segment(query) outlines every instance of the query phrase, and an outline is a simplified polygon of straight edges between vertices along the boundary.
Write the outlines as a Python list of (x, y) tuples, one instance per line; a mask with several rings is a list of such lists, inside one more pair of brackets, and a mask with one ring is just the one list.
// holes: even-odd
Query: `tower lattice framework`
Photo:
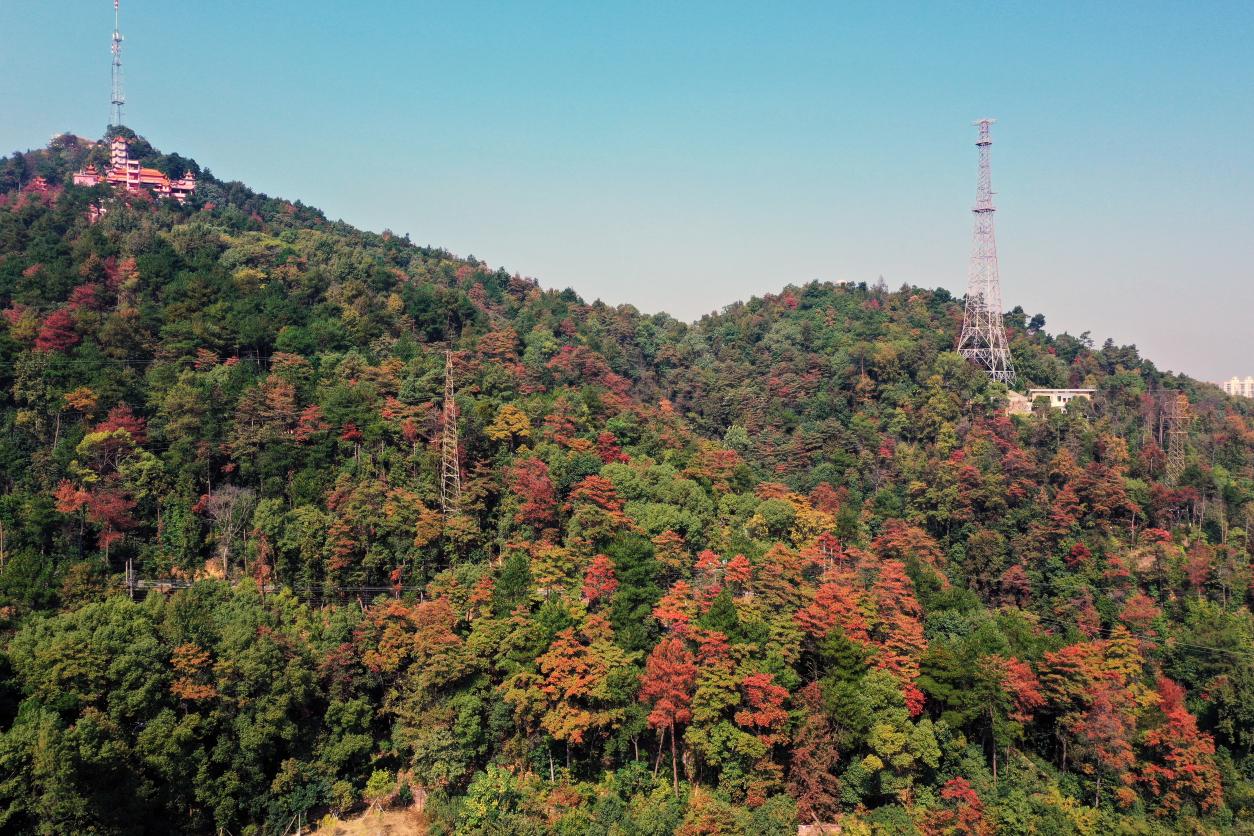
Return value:
[(441, 442), (442, 463), (441, 468), (441, 508), (445, 516), (457, 513), (459, 507), (461, 494), (459, 455), (459, 442), (457, 424), (457, 410), (454, 396), (453, 373), (453, 356), (451, 351), (446, 351), (445, 382), (442, 415)]
[(120, 33), (119, 22), (119, 0), (114, 0), (115, 16), (115, 24), (112, 36), (112, 88), (110, 126), (119, 126), (123, 125), (123, 108), (125, 101), (123, 90), (122, 62), (121, 53), (123, 37)]
[(962, 329), (957, 348), (959, 353), (985, 370), (993, 380), (1012, 385), (1016, 377), (1004, 325), (995, 231), (990, 168), (991, 126), (993, 119), (982, 119), (974, 123), (979, 129), (979, 137), (976, 144), (979, 150), (979, 168), (976, 203), (974, 209), (974, 233)]
[(1177, 483), (1187, 464), (1187, 434), (1192, 417), (1188, 398), (1184, 394), (1180, 394), (1168, 402), (1167, 409), (1168, 433), (1168, 447), (1166, 461), (1167, 479), (1172, 483)]

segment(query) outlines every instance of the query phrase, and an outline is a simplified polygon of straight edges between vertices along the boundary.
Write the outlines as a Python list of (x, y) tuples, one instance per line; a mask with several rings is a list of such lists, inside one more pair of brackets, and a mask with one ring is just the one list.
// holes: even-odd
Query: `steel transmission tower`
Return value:
[(979, 127), (979, 169), (976, 204), (974, 208), (974, 235), (965, 305), (963, 328), (958, 343), (958, 352), (985, 370), (993, 380), (1012, 385), (1016, 377), (1004, 326), (995, 231), (990, 169), (990, 127), (994, 120), (983, 119), (973, 123)]
[(124, 101), (121, 50), (123, 38), (119, 30), (119, 0), (114, 0), (115, 16), (115, 25), (112, 37), (112, 91), (110, 125), (115, 127), (123, 124), (123, 109)]
[(457, 417), (452, 374), (453, 363), (451, 351), (446, 351), (445, 385), (442, 418), (441, 450), (442, 454), (441, 479), (441, 505), (443, 513), (446, 517), (458, 511), (461, 495)]
[(1190, 405), (1185, 394), (1179, 394), (1169, 404), (1167, 417), (1168, 421), (1168, 445), (1166, 467), (1168, 480), (1174, 484), (1178, 481), (1186, 466), (1187, 440), (1188, 427), (1191, 422)]

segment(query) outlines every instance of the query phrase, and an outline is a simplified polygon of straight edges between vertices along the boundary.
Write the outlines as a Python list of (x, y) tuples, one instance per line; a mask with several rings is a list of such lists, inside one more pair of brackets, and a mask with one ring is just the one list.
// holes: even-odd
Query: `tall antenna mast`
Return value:
[(123, 107), (125, 100), (123, 89), (121, 47), (123, 38), (119, 30), (119, 0), (114, 0), (115, 18), (115, 24), (112, 36), (112, 91), (110, 125), (115, 127), (123, 125)]
[(993, 216), (995, 211), (992, 198), (990, 166), (990, 126), (995, 120), (985, 118), (974, 123), (979, 129), (979, 169), (976, 204), (974, 208), (974, 236), (965, 306), (963, 327), (958, 343), (958, 352), (984, 369), (993, 380), (1010, 385), (1014, 383), (1016, 376), (1005, 332)]
[(458, 512), (461, 493), (457, 417), (452, 374), (453, 364), (452, 351), (446, 351), (445, 383), (442, 416), (441, 450), (442, 454), (441, 481), (441, 507), (445, 517)]

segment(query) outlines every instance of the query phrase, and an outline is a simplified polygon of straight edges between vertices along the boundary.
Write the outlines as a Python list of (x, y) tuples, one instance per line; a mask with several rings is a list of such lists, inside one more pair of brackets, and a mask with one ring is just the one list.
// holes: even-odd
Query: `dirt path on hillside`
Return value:
[(411, 810), (400, 810), (384, 811), (365, 812), (358, 816), (325, 824), (312, 832), (311, 836), (425, 836), (427, 828), (421, 814)]

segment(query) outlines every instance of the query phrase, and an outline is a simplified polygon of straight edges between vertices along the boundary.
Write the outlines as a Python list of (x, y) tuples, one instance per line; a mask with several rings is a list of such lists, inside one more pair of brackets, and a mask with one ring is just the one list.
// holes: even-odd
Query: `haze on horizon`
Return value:
[[(344, 2), (175, 4), (122, 0), (128, 125), (162, 149), (189, 155), (224, 178), (309, 204), (364, 228), (392, 230), (596, 298), (691, 319), (739, 300), (814, 279), (965, 288), (976, 166), (974, 118), (995, 116), (993, 170), (1004, 303), (1047, 315), (1047, 328), (1134, 344), (1159, 366), (1213, 381), (1254, 372), (1254, 51), (1254, 6), (1243, 3), (976, 6), (798, 4), (787, 12), (740, 4), (457, 5), (376, 4), (369, 15)], [(38, 147), (63, 130), (100, 137), (108, 114), (111, 3), (0, 0), (1, 152)]]

